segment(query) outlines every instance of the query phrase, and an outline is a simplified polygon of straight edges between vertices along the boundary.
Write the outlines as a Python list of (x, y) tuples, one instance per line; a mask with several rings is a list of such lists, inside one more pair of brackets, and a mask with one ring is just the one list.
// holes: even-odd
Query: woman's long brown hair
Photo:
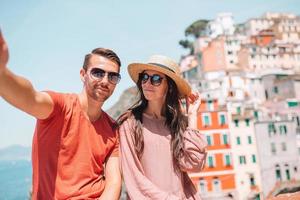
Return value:
[[(171, 135), (171, 142), (170, 144), (174, 166), (175, 171), (179, 171), (179, 159), (183, 151), (183, 133), (187, 126), (187, 117), (183, 114), (181, 109), (179, 93), (176, 85), (174, 81), (166, 75), (167, 79), (168, 89), (163, 109), (166, 118), (165, 125), (170, 129)], [(140, 78), (137, 83), (138, 91), (139, 89), (140, 96), (139, 100), (129, 109), (135, 118), (136, 120), (136, 125), (134, 128), (133, 137), (135, 150), (139, 159), (140, 159), (143, 153), (144, 145), (144, 141), (142, 129), (143, 117), (143, 111), (147, 108), (148, 104), (148, 100), (144, 96), (141, 84)], [(124, 117), (125, 114), (119, 118), (119, 124), (125, 121), (127, 117)]]

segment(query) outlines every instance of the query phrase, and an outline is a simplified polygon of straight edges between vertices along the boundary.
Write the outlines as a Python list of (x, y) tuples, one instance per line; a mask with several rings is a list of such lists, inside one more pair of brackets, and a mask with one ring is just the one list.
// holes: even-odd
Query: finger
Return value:
[(194, 95), (189, 97), (190, 104), (191, 102), (192, 104), (196, 102), (194, 101), (197, 101), (199, 99), (199, 95), (195, 95), (197, 94)]
[(5, 43), (1, 29), (0, 30), (0, 44)]
[(189, 97), (187, 96), (185, 97), (186, 105), (186, 113), (188, 113), (190, 102), (189, 101)]

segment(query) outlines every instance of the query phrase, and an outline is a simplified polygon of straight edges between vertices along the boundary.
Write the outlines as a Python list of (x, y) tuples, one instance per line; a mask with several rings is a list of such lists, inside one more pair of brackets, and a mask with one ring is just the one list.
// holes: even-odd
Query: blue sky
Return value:
[[(239, 0), (212, 0), (208, 1), (196, 0), (162, 0), (142, 1), (134, 0), (123, 1), (112, 0), (108, 1), (94, 0), (35, 1), (31, 0), (0, 0), (0, 26), (9, 45), (10, 55), (9, 68), (14, 72), (29, 79), (37, 90), (53, 90), (63, 92), (81, 92), (82, 84), (79, 77), (79, 71), (83, 62), (84, 55), (97, 47), (106, 47), (115, 50), (122, 60), (122, 65), (121, 69), (122, 79), (113, 96), (104, 105), (105, 110), (116, 102), (123, 91), (134, 84), (127, 75), (127, 65), (134, 61), (146, 61), (151, 54), (163, 54), (171, 57), (178, 61), (181, 55), (188, 53), (178, 45), (178, 41), (184, 38), (184, 29), (197, 19), (214, 19), (219, 12), (232, 12), (236, 23), (241, 23), (252, 17), (258, 17), (268, 11), (291, 12), (300, 15), (299, 1), (295, 0), (252, 0), (247, 2)], [(7, 104), (4, 100), (0, 99), (0, 148), (13, 144), (18, 144), (30, 146), (34, 129), (35, 119)]]

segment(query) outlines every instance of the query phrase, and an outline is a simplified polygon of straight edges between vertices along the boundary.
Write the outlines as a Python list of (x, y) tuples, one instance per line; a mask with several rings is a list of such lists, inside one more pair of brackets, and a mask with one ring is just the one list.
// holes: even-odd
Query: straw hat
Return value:
[(181, 79), (179, 67), (177, 63), (171, 59), (165, 56), (158, 55), (154, 55), (149, 58), (149, 59), (147, 63), (135, 63), (129, 64), (128, 69), (129, 74), (134, 82), (137, 83), (137, 82), (139, 78), (139, 74), (146, 70), (154, 70), (164, 74), (171, 78), (176, 84), (180, 95), (181, 97), (188, 96), (191, 92), (191, 88), (187, 82), (182, 77)]

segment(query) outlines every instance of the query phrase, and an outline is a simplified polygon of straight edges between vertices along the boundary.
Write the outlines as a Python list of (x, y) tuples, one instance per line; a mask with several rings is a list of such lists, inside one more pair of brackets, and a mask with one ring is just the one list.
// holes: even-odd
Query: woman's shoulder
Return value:
[(127, 112), (121, 115), (118, 121), (120, 121), (120, 127), (119, 125), (120, 130), (125, 129), (131, 128), (135, 127), (137, 121), (131, 111), (127, 111)]

